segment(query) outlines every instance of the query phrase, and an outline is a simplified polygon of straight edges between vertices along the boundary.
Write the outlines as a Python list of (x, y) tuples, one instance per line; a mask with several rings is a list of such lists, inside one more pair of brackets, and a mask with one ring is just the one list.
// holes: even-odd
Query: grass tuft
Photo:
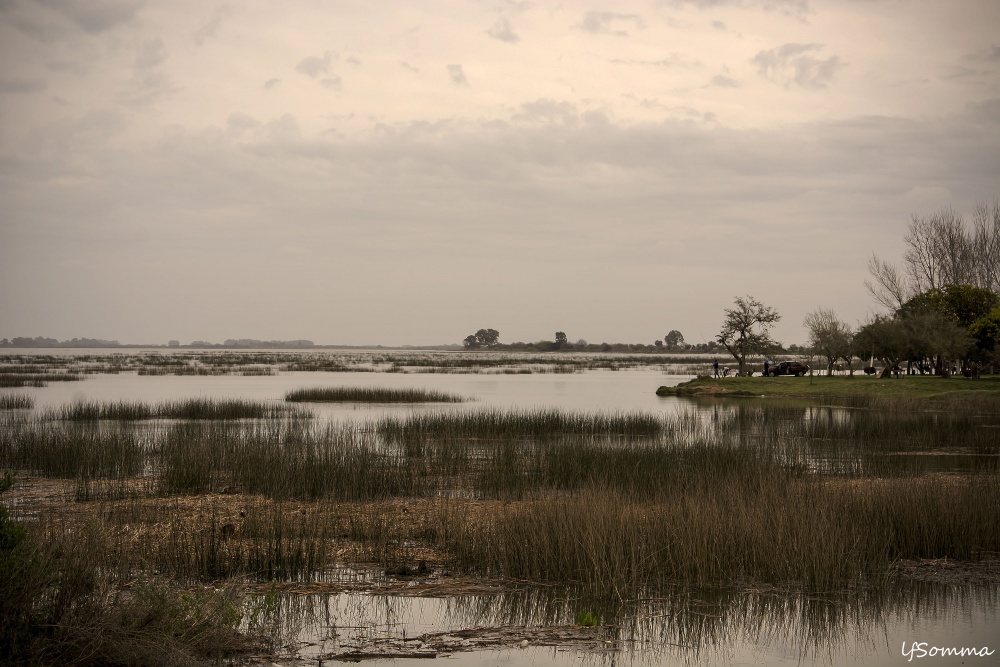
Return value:
[(5, 393), (0, 395), (0, 410), (25, 409), (33, 409), (35, 402), (34, 397), (23, 394), (15, 393)]

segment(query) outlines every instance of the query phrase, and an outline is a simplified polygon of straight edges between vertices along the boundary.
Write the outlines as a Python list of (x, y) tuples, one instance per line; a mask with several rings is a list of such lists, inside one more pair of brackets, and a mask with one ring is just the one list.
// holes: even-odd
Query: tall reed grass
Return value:
[(131, 421), (154, 419), (209, 420), (269, 419), (287, 416), (292, 410), (284, 405), (261, 401), (252, 401), (241, 399), (216, 399), (194, 398), (153, 404), (136, 401), (103, 402), (85, 401), (77, 402), (44, 412), (44, 418), (71, 421), (91, 421), (108, 420)]
[(4, 393), (0, 395), (0, 410), (31, 409), (34, 407), (35, 401), (33, 397), (25, 394), (15, 393)]
[(468, 400), (460, 396), (434, 390), (409, 388), (367, 387), (345, 387), (322, 387), (298, 389), (286, 393), (284, 401), (293, 402), (347, 402), (370, 403), (418, 403), (439, 402), (456, 403)]
[[(485, 410), (386, 417), (369, 424), (326, 424), (305, 418), (160, 422), (52, 420), (13, 412), (0, 415), (0, 466), (79, 481), (82, 497), (118, 498), (120, 508), (145, 496), (179, 498), (222, 491), (260, 498), (241, 523), (204, 511), (199, 519), (177, 520), (157, 543), (150, 566), (179, 576), (204, 577), (247, 574), (297, 578), (324, 567), (331, 534), (347, 534), (367, 543), (381, 561), (404, 558), (406, 542), (441, 549), (460, 571), (577, 585), (595, 595), (639, 596), (678, 582), (701, 585), (765, 584), (821, 591), (879, 585), (899, 558), (977, 558), (1000, 553), (1000, 471), (997, 467), (1000, 444), (994, 436), (1000, 415), (955, 407), (947, 412), (915, 412), (906, 404), (879, 404), (876, 409), (818, 408), (776, 403), (744, 403), (672, 416)], [(384, 503), (421, 500), (428, 509), (407, 535), (380, 510), (332, 533), (331, 524), (314, 518), (340, 503)], [(900, 453), (931, 460), (944, 450), (956, 461), (973, 454), (980, 463), (931, 475), (900, 461)], [(305, 519), (269, 511), (289, 501), (316, 504)], [(164, 505), (155, 511), (175, 515)]]
[(676, 583), (697, 586), (742, 586), (761, 582), (799, 590), (830, 591), (885, 585), (891, 563), (901, 558), (940, 558), (979, 559), (1000, 549), (1000, 523), (994, 511), (1000, 499), (1000, 476), (977, 477), (951, 486), (935, 479), (877, 484), (839, 485), (812, 478), (777, 484), (750, 474), (710, 487), (697, 485), (651, 502), (632, 494), (592, 489), (569, 495), (551, 494), (523, 503), (504, 506), (493, 515), (477, 521), (455, 520), (448, 528), (447, 548), (464, 568), (486, 575), (550, 581), (574, 585), (596, 596), (642, 597)]
[(655, 436), (664, 432), (667, 426), (661, 417), (646, 413), (573, 413), (552, 409), (518, 410), (489, 409), (468, 412), (412, 415), (404, 418), (384, 417), (375, 424), (377, 432), (392, 443), (417, 438), (459, 438), (485, 440), (519, 440), (527, 438), (549, 438), (565, 436), (601, 436), (644, 437)]

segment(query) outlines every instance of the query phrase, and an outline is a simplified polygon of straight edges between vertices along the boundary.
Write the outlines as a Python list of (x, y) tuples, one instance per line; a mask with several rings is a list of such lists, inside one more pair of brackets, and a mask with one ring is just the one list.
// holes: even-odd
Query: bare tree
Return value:
[(865, 281), (865, 285), (869, 292), (877, 301), (890, 310), (896, 310), (916, 293), (908, 277), (903, 274), (896, 266), (872, 254), (868, 263), (868, 269), (872, 279)]
[(996, 293), (1000, 293), (1000, 200), (995, 199), (990, 206), (985, 202), (978, 203), (973, 216), (972, 243), (973, 261), (979, 275), (975, 285), (988, 289)]
[(915, 295), (950, 285), (968, 284), (997, 292), (1000, 288), (1000, 202), (995, 200), (991, 207), (984, 203), (977, 205), (971, 229), (968, 229), (962, 217), (947, 207), (928, 217), (913, 216), (904, 237), (905, 246), (903, 270), (873, 254), (867, 263), (871, 278), (865, 281), (866, 287), (876, 301), (894, 311)]
[(850, 357), (850, 353), (853, 334), (850, 326), (840, 320), (832, 309), (819, 308), (805, 317), (803, 325), (809, 330), (811, 348), (820, 355), (826, 358), (828, 374), (832, 374), (833, 368), (837, 360), (846, 356)]
[(770, 328), (782, 318), (773, 308), (765, 306), (751, 296), (745, 298), (735, 297), (735, 308), (725, 310), (725, 320), (716, 340), (726, 348), (738, 363), (740, 374), (743, 375), (747, 356), (765, 352), (776, 344), (770, 337)]

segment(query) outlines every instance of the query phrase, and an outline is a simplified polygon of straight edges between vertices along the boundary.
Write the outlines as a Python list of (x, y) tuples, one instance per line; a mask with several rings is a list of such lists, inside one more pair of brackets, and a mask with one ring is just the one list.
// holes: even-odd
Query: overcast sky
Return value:
[(803, 316), (818, 307), (834, 308), (850, 324), (865, 319), (875, 306), (863, 286), (870, 252), (896, 259), (909, 218), (950, 206), (968, 216), (977, 202), (1000, 196), (1000, 2), (993, 0), (905, 1), (717, 0), (626, 2), (372, 1), (0, 0), (0, 336), (98, 337), (131, 342), (307, 338), (323, 344), (429, 344), (457, 342), (480, 327), (499, 329), (502, 342), (551, 339), (556, 330), (593, 342), (650, 342), (677, 328), (690, 343), (713, 338), (735, 296), (750, 294), (781, 312), (778, 339), (804, 343)]

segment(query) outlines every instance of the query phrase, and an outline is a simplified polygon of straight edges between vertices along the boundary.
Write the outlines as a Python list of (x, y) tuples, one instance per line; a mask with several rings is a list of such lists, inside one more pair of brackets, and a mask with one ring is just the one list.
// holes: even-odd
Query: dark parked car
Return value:
[(810, 367), (803, 363), (791, 361), (784, 361), (770, 366), (768, 373), (769, 376), (788, 375), (793, 375), (801, 377), (810, 371)]

